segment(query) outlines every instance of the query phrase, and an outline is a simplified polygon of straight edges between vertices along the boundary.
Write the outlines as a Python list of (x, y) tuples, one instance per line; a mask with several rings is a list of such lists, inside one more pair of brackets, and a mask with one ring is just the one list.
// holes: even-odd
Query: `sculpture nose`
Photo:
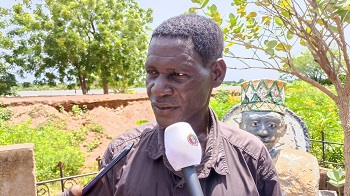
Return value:
[(269, 136), (269, 134), (265, 127), (265, 126), (262, 125), (262, 126), (257, 133), (259, 136), (264, 137)]

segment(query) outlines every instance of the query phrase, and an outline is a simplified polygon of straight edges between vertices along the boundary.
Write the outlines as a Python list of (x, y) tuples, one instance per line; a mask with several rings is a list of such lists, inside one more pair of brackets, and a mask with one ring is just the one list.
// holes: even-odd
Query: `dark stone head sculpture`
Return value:
[(286, 83), (278, 80), (264, 79), (260, 80), (254, 80), (245, 82), (241, 84), (241, 104), (235, 106), (223, 117), (223, 121), (229, 124), (233, 124), (257, 136), (265, 145), (269, 151), (272, 157), (275, 157), (278, 149), (289, 148), (299, 149), (304, 151), (309, 152), (309, 138), (307, 128), (300, 118), (288, 109), (285, 105), (285, 91)]

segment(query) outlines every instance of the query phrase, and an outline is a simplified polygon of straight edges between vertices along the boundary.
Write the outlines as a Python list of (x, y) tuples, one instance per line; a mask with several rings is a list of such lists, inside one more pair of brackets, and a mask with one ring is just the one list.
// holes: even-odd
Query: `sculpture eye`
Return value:
[(254, 122), (251, 122), (251, 126), (254, 127), (256, 127), (260, 124), (256, 121), (252, 121)]
[(273, 128), (275, 128), (277, 125), (274, 123), (272, 123), (268, 125), (268, 127)]

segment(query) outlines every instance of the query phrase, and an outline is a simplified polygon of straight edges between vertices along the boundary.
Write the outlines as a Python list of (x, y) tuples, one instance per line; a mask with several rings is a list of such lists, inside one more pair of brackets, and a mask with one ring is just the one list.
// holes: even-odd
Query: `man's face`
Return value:
[(160, 126), (165, 127), (177, 122), (188, 122), (193, 126), (197, 123), (203, 123), (203, 119), (208, 118), (208, 106), (212, 88), (210, 68), (205, 68), (199, 55), (194, 51), (192, 41), (183, 39), (159, 37), (160, 38), (153, 38), (150, 44), (145, 66), (147, 73), (146, 81), (147, 93), (150, 99), (155, 116), (157, 121)]
[(243, 112), (242, 115), (242, 120), (240, 124), (240, 128), (253, 134), (257, 136), (265, 145), (268, 149), (272, 148), (285, 133), (286, 131), (286, 124), (285, 124), (283, 116), (281, 114), (274, 112)]

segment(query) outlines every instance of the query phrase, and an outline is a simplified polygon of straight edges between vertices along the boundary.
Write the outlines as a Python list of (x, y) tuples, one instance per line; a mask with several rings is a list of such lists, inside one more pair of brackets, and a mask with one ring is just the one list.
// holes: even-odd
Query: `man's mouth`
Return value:
[(158, 115), (168, 115), (172, 114), (174, 110), (178, 108), (177, 106), (172, 105), (168, 104), (160, 103), (153, 102), (152, 104), (152, 108), (153, 108), (155, 114)]

